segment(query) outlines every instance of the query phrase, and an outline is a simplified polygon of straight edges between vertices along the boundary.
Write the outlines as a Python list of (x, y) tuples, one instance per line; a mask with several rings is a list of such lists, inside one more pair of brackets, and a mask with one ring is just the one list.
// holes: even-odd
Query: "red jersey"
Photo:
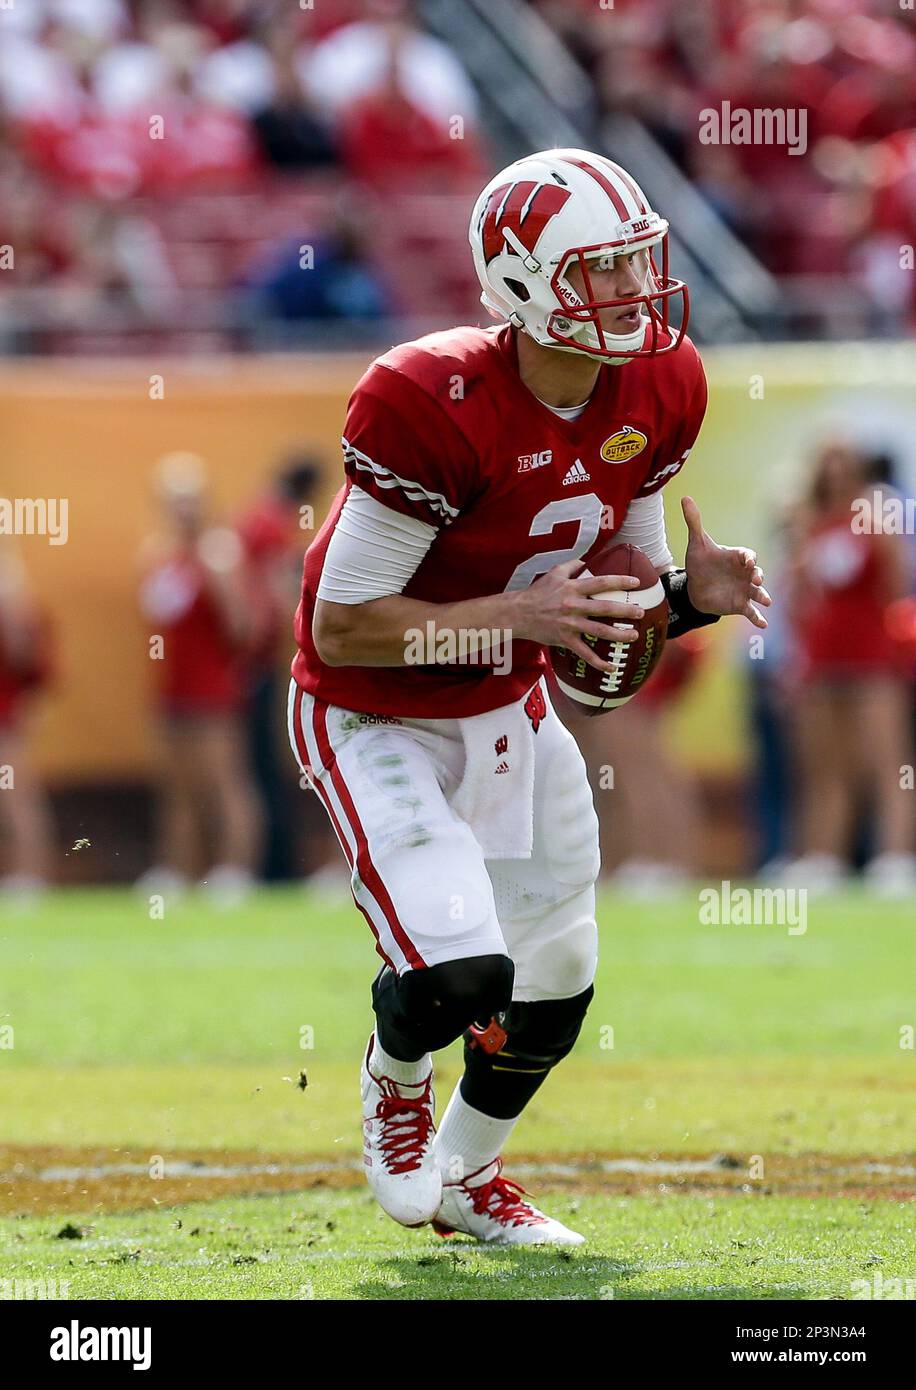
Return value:
[(271, 494), (256, 502), (239, 522), (238, 532), (246, 556), (248, 590), (255, 631), (249, 647), (246, 664), (255, 673), (273, 669), (277, 660), (279, 643), (285, 632), (285, 612), (276, 589), (272, 570), (288, 556), (290, 567), (293, 562), (293, 546), (298, 530), (295, 506)]
[(0, 728), (7, 730), (14, 726), (21, 712), (23, 704), (29, 695), (45, 687), (50, 682), (52, 671), (51, 648), (51, 628), (44, 614), (36, 614), (29, 623), (31, 630), (30, 650), (25, 660), (18, 662), (13, 661), (4, 642), (0, 638)]
[(429, 550), (402, 594), (437, 605), (525, 588), (553, 566), (597, 553), (618, 529), (633, 498), (654, 493), (680, 470), (700, 430), (708, 396), (700, 357), (688, 338), (676, 352), (603, 369), (585, 409), (575, 421), (564, 420), (537, 400), (518, 375), (515, 333), (508, 325), (493, 329), (459, 328), (398, 346), (372, 363), (350, 397), (343, 444), (346, 481), (305, 558), (303, 591), (294, 626), (298, 650), (291, 669), (297, 682), (320, 700), (354, 710), (422, 718), (471, 716), (515, 701), (537, 681), (546, 666), (544, 651), (537, 643), (518, 639), (511, 644), (511, 670), (497, 674), (492, 666), (464, 663), (392, 667), (327, 667), (318, 657), (310, 630), (325, 553), (349, 488), (354, 483), (388, 507), (439, 528)]
[(901, 670), (904, 657), (900, 645), (893, 639), (886, 619), (888, 603), (885, 569), (875, 535), (853, 533), (848, 512), (841, 517), (824, 521), (815, 527), (804, 543), (803, 562), (808, 576), (804, 606), (799, 609), (799, 635), (809, 677), (854, 675)]
[(216, 605), (206, 587), (205, 571), (201, 562), (192, 556), (176, 554), (155, 567), (144, 580), (141, 597), (144, 612), (164, 641), (164, 658), (154, 664), (160, 672), (159, 698), (166, 714), (205, 714), (235, 710), (241, 698), (241, 672), (239, 652), (226, 633)]

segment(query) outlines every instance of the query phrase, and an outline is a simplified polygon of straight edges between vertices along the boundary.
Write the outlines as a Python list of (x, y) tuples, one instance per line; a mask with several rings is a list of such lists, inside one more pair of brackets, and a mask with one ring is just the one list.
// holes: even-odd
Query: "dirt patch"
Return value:
[[(20, 1146), (0, 1146), (0, 1213), (101, 1212), (176, 1205), (226, 1196), (362, 1187), (362, 1164), (358, 1157), (336, 1159), (246, 1152), (185, 1151), (159, 1156), (127, 1149)], [(911, 1200), (916, 1194), (916, 1159), (815, 1154), (756, 1156), (737, 1154), (653, 1154), (583, 1154), (551, 1158), (533, 1154), (514, 1155), (507, 1165), (507, 1175), (531, 1189), (624, 1195), (680, 1193), (823, 1196), (869, 1199)]]

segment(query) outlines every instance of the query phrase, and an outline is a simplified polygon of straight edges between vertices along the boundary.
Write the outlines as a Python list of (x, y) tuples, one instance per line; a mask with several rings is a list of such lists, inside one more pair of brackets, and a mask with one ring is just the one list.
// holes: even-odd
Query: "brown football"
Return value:
[(599, 670), (568, 649), (556, 647), (551, 649), (551, 659), (557, 683), (562, 692), (585, 715), (597, 715), (625, 704), (644, 687), (660, 657), (666, 640), (668, 609), (667, 597), (656, 570), (645, 554), (632, 545), (613, 542), (588, 563), (583, 575), (633, 575), (641, 581), (639, 588), (628, 590), (609, 590), (594, 597), (616, 600), (644, 608), (644, 617), (630, 621), (639, 633), (638, 640), (630, 643), (616, 643), (587, 635), (583, 639), (601, 659), (612, 663), (613, 670)]

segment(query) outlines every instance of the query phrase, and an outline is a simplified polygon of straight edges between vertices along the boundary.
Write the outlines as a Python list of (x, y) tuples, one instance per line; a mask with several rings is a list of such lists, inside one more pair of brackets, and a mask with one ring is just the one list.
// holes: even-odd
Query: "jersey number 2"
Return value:
[(580, 559), (593, 545), (599, 534), (603, 509), (600, 499), (593, 493), (551, 501), (534, 516), (529, 533), (530, 536), (547, 536), (560, 524), (577, 521), (579, 529), (574, 541), (568, 548), (539, 552), (517, 566), (506, 586), (506, 592), (527, 588), (542, 574), (556, 566), (572, 560)]

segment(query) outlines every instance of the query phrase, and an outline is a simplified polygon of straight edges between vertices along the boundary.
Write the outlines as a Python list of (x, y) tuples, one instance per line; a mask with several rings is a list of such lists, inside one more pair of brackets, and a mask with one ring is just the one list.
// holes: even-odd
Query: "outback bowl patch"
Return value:
[(602, 446), (600, 452), (601, 458), (610, 463), (620, 463), (628, 460), (641, 452), (647, 445), (647, 436), (639, 430), (631, 427), (624, 427), (609, 437)]

